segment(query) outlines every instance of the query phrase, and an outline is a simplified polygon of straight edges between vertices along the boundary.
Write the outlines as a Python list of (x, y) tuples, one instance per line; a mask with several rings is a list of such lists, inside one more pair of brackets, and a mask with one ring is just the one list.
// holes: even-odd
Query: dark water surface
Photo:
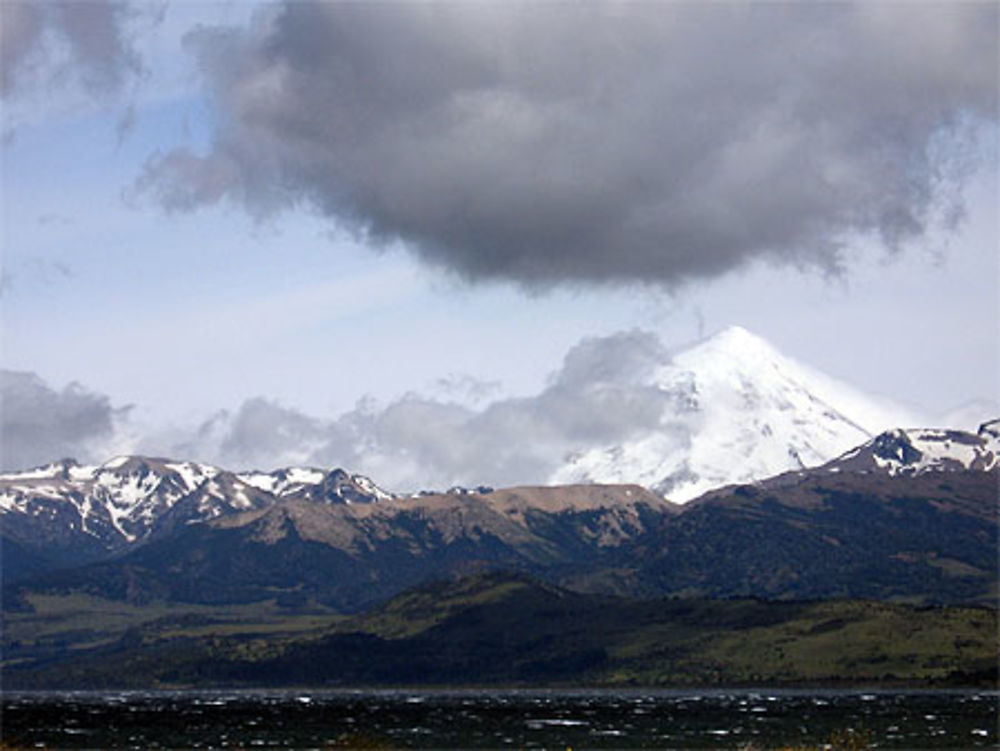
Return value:
[(822, 745), (838, 734), (855, 733), (877, 748), (998, 748), (997, 712), (1000, 695), (993, 691), (911, 692), (777, 691), (763, 690), (696, 691), (512, 690), (210, 691), (5, 693), (2, 698), (2, 748), (122, 749), (127, 748), (443, 748), (555, 748), (767, 749), (787, 745)]

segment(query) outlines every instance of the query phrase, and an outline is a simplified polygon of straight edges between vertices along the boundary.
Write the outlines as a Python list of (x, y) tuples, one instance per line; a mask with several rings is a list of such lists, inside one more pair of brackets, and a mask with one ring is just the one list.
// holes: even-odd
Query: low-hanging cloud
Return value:
[(400, 239), (425, 261), (471, 280), (507, 280), (535, 288), (561, 283), (675, 283), (718, 275), (757, 260), (836, 270), (842, 243), (857, 235), (875, 236), (891, 250), (924, 235), (932, 224), (959, 216), (956, 185), (969, 165), (969, 135), (978, 124), (996, 119), (998, 82), (997, 4), (991, 2), (895, 4), (652, 3), (624, 4), (431, 3), (387, 4), (282, 2), (261, 12), (249, 28), (202, 28), (188, 35), (219, 115), (213, 144), (204, 154), (181, 147), (153, 157), (135, 186), (170, 209), (186, 210), (228, 199), (261, 216), (305, 203), (377, 246)]
[(270, 468), (292, 464), (340, 466), (369, 475), (387, 487), (405, 491), (458, 484), (509, 484), (546, 481), (571, 453), (639, 437), (662, 428), (661, 417), (672, 396), (654, 385), (651, 378), (654, 368), (669, 361), (669, 356), (653, 333), (632, 330), (600, 338), (585, 338), (567, 353), (562, 366), (542, 391), (530, 397), (496, 399), (478, 408), (417, 394), (407, 395), (385, 406), (363, 400), (355, 409), (332, 420), (319, 419), (263, 398), (247, 400), (237, 411), (218, 413), (190, 438), (167, 449), (168, 453), (201, 457), (235, 469)]
[(310, 463), (318, 449), (329, 444), (332, 438), (332, 426), (328, 423), (262, 397), (247, 399), (236, 411), (221, 410), (202, 424), (193, 434), (176, 437), (155, 434), (149, 437), (137, 448), (144, 452), (161, 453), (213, 462), (227, 468), (239, 468), (293, 466)]
[(35, 373), (4, 370), (0, 372), (0, 470), (14, 470), (38, 466), (63, 458), (73, 458), (83, 461), (102, 461), (109, 446), (114, 442), (117, 420), (127, 414), (128, 408), (114, 408), (107, 396), (90, 391), (75, 382), (60, 391), (51, 387)]
[(547, 481), (571, 454), (640, 437), (663, 429), (662, 417), (673, 396), (655, 384), (654, 372), (671, 358), (655, 334), (635, 329), (602, 337), (585, 337), (567, 352), (562, 364), (538, 394), (515, 398), (474, 399), (465, 403), (411, 392), (385, 405), (363, 398), (354, 409), (334, 418), (320, 418), (260, 396), (246, 400), (236, 409), (217, 412), (198, 426), (139, 426), (132, 421), (128, 407), (116, 407), (108, 397), (72, 383), (59, 392), (33, 373), (2, 371), (3, 433), (3, 469), (23, 469), (69, 456), (83, 462), (101, 462), (120, 452), (203, 461), (234, 470), (303, 466), (340, 467), (367, 474), (388, 488), (402, 491), (479, 484), (506, 485)]

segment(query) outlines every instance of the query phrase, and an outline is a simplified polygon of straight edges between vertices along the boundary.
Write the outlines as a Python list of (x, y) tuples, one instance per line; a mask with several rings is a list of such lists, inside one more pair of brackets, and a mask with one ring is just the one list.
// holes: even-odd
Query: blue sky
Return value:
[[(165, 205), (154, 191), (137, 189), (144, 174), (175, 181), (158, 160), (182, 147), (200, 155), (254, 154), (247, 132), (230, 125), (245, 110), (217, 89), (256, 57), (206, 70), (205, 48), (182, 39), (195, 26), (230, 25), (247, 45), (255, 40), (249, 4), (184, 2), (115, 16), (124, 45), (142, 59), (142, 74), (125, 71), (117, 84), (94, 88), (83, 84), (88, 61), (74, 55), (54, 25), (40, 38), (30, 66), (5, 94), (3, 162), (3, 363), (8, 370), (32, 372), (56, 392), (72, 381), (116, 407), (132, 406), (119, 445), (171, 431), (184, 432), (257, 396), (314, 418), (333, 419), (367, 398), (386, 405), (410, 392), (473, 406), (538, 392), (572, 346), (583, 338), (638, 328), (655, 332), (667, 347), (681, 346), (730, 324), (742, 324), (791, 356), (861, 388), (895, 398), (933, 419), (973, 399), (997, 400), (999, 349), (996, 96), (969, 94), (987, 113), (969, 119), (974, 138), (961, 157), (972, 165), (950, 183), (926, 183), (961, 199), (965, 217), (953, 230), (934, 218), (895, 250), (887, 248), (882, 225), (860, 221), (840, 227), (837, 269), (817, 254), (752, 252), (714, 267), (656, 267), (643, 282), (641, 247), (634, 266), (602, 265), (615, 248), (587, 250), (588, 277), (555, 253), (536, 279), (524, 266), (486, 266), (491, 248), (434, 250), (435, 224), (414, 224), (412, 197), (405, 216), (363, 204), (363, 189), (384, 184), (382, 173), (363, 186), (333, 181), (336, 191), (357, 191), (344, 205), (322, 193), (327, 183), (307, 183), (273, 206), (248, 203), (235, 192), (187, 208)], [(358, 221), (380, 222), (392, 232), (379, 242), (357, 236)], [(618, 180), (618, 166), (594, 161), (594, 182)], [(394, 44), (377, 29), (360, 44)], [(919, 133), (911, 136), (926, 155), (935, 146)], [(747, 157), (767, 160), (771, 141)], [(758, 190), (777, 190), (785, 172)], [(782, 139), (762, 126), (758, 139)], [(135, 121), (122, 132), (121, 125), (130, 108)], [(260, 189), (243, 176), (240, 190)]]

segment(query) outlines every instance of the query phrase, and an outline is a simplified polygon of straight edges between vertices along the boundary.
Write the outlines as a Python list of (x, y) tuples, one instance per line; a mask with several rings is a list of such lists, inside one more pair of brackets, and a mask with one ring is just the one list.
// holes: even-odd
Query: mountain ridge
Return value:
[[(597, 536), (605, 540), (624, 539), (638, 528), (632, 519), (612, 533), (611, 528), (623, 522), (611, 511), (617, 506), (634, 507), (636, 502), (666, 515), (678, 513), (679, 507), (638, 486), (587, 483), (561, 486), (523, 486), (498, 490), (485, 487), (401, 496), (386, 492), (369, 478), (340, 469), (286, 468), (267, 473), (257, 471), (237, 473), (209, 465), (138, 456), (120, 456), (99, 465), (82, 466), (68, 459), (22, 472), (0, 475), (0, 517), (4, 522), (4, 537), (26, 547), (61, 546), (83, 561), (126, 551), (187, 525), (267, 513), (283, 501), (296, 501), (296, 518), (303, 518), (310, 504), (359, 508), (347, 515), (357, 524), (373, 522), (365, 507), (378, 504), (388, 515), (423, 512), (454, 516), (467, 515), (480, 505), (525, 527), (526, 512), (563, 513), (605, 512), (608, 527)], [(976, 434), (946, 429), (894, 429), (884, 432), (819, 467), (792, 471), (750, 483), (767, 489), (796, 483), (796, 478), (815, 473), (870, 473), (907, 476), (950, 470), (991, 471), (1000, 465), (1000, 420), (985, 421)], [(746, 482), (717, 487), (690, 503), (697, 505)]]
[(0, 474), (0, 515), (9, 520), (20, 516), (30, 523), (67, 516), (65, 523), (111, 553), (126, 549), (176, 525), (203, 522), (221, 516), (269, 507), (280, 499), (299, 495), (320, 502), (349, 504), (375, 502), (395, 497), (364, 476), (347, 474), (343, 469), (283, 468), (270, 473), (228, 471), (212, 465), (154, 457), (122, 455), (98, 465), (81, 465), (69, 458), (21, 472)]
[[(61, 467), (30, 472), (21, 486), (0, 477), (3, 569), (9, 592), (34, 587), (46, 591), (90, 591), (129, 601), (252, 602), (280, 596), (311, 600), (349, 613), (430, 578), (494, 570), (517, 571), (577, 590), (634, 596), (764, 597), (768, 598), (850, 596), (934, 602), (989, 602), (997, 595), (997, 490), (1000, 479), (1000, 432), (991, 420), (978, 435), (934, 430), (888, 431), (826, 465), (751, 483), (723, 486), (680, 507), (637, 485), (530, 486), (410, 496), (345, 498), (345, 489), (363, 494), (365, 489), (343, 471), (287, 472), (275, 479), (289, 492), (279, 497), (240, 480), (236, 474), (184, 468), (189, 476), (202, 478), (193, 492), (167, 503), (161, 496), (143, 507), (161, 510), (145, 536), (129, 541), (96, 511), (92, 529), (84, 530), (75, 514), (89, 502), (80, 493), (61, 500), (52, 497), (52, 476), (74, 473), (106, 499), (108, 478), (121, 477), (130, 493), (140, 486), (175, 494), (178, 471), (168, 462), (125, 459), (101, 470)], [(211, 495), (229, 488), (259, 495), (222, 503)], [(42, 483), (42, 498), (30, 496), (32, 484)], [(102, 547), (101, 531), (118, 536)]]

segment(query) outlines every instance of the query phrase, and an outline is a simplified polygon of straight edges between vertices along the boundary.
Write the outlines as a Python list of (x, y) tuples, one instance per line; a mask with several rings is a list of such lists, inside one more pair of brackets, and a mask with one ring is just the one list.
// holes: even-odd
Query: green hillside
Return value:
[(361, 615), (346, 618), (317, 607), (284, 608), (273, 602), (228, 610), (200, 607), (183, 612), (173, 605), (128, 606), (94, 598), (61, 603), (58, 597), (34, 600), (35, 613), (8, 614), (5, 627), (4, 680), (7, 687), (103, 688), (108, 687), (339, 685), (821, 685), (996, 685), (997, 611), (972, 607), (917, 607), (859, 600), (800, 602), (683, 599), (637, 600), (575, 593), (518, 576), (493, 574), (428, 585), (405, 593)]

